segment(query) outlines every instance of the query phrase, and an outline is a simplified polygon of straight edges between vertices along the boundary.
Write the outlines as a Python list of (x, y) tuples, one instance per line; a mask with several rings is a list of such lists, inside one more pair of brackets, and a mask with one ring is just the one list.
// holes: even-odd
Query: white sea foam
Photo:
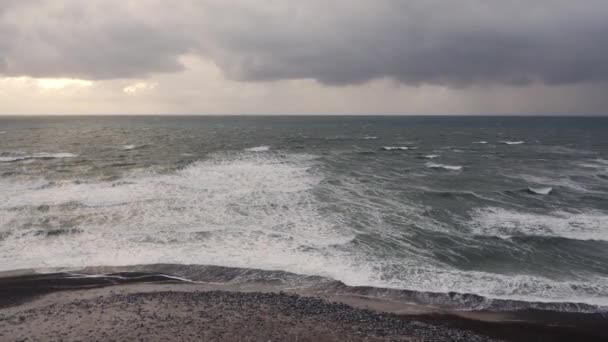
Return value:
[(365, 140), (376, 140), (379, 138), (375, 136), (366, 136), (362, 138)]
[(29, 156), (3, 156), (5, 157), (0, 157), (0, 162), (12, 162), (29, 159), (31, 157)]
[(122, 150), (132, 150), (136, 148), (136, 145), (130, 144), (128, 145), (126, 145), (122, 146)]
[(0, 134), (4, 134), (7, 132), (5, 131), (0, 131)]
[[(107, 182), (80, 183), (62, 182), (53, 183), (0, 179), (0, 231), (13, 232), (4, 240), (0, 240), (0, 270), (46, 267), (79, 267), (91, 265), (114, 265), (158, 263), (211, 264), (226, 266), (286, 270), (298, 273), (328, 275), (353, 281), (358, 275), (358, 269), (338, 250), (323, 250), (328, 246), (348, 243), (355, 235), (350, 230), (337, 226), (331, 215), (321, 212), (310, 191), (323, 179), (308, 170), (314, 161), (310, 156), (300, 155), (284, 159), (264, 154), (198, 162), (174, 174), (127, 178), (115, 183)], [(57, 229), (73, 225), (79, 228), (79, 233), (49, 238), (37, 233), (40, 229)]]
[(523, 141), (501, 141), (501, 143), (508, 145), (518, 145), (525, 144), (525, 142)]
[(270, 146), (256, 146), (258, 147), (254, 147), (245, 149), (246, 151), (253, 152), (266, 152), (270, 150)]
[(51, 153), (44, 152), (40, 153), (36, 153), (31, 155), (23, 154), (16, 154), (5, 156), (0, 157), (0, 162), (12, 162), (31, 159), (51, 159), (74, 158), (79, 156), (72, 153), (63, 152), (57, 153)]
[(463, 168), (463, 166), (457, 166), (441, 164), (437, 163), (432, 163), (430, 162), (426, 164), (427, 169), (428, 168), (437, 169), (443, 169), (453, 171), (461, 171)]
[[(315, 167), (315, 157), (301, 154), (281, 156), (270, 153), (244, 153), (232, 156), (216, 156), (169, 174), (149, 173), (143, 176), (127, 177), (115, 182), (86, 182), (33, 180), (0, 178), (0, 233), (6, 233), (0, 241), (0, 271), (27, 268), (58, 267), (110, 266), (159, 263), (202, 264), (287, 271), (302, 274), (327, 276), (352, 285), (385, 287), (423, 291), (476, 293), (487, 297), (545, 301), (576, 301), (597, 304), (607, 302), (608, 282), (592, 279), (559, 281), (523, 275), (506, 275), (460, 270), (437, 264), (436, 259), (420, 250), (404, 248), (395, 257), (375, 254), (351, 243), (363, 228), (356, 227), (315, 198), (315, 191), (324, 178)], [(389, 196), (368, 198), (363, 195), (365, 191), (346, 179), (336, 196), (350, 210), (361, 213), (364, 226), (387, 241), (404, 238), (403, 230), (392, 232), (385, 224), (385, 206), (398, 207), (400, 214), (409, 219), (421, 219), (420, 224), (436, 225), (434, 221)], [(73, 229), (70, 233), (52, 236), (37, 233), (42, 229)], [(484, 221), (481, 211), (476, 219)], [(598, 216), (598, 223), (607, 218)]]
[(591, 163), (578, 163), (577, 165), (580, 167), (584, 168), (595, 169), (602, 169), (606, 167), (607, 166)]
[[(575, 181), (569, 178), (555, 178), (547, 176), (541, 176), (522, 174), (515, 177), (514, 178), (522, 179), (530, 183), (543, 184), (537, 187), (562, 187), (567, 188), (574, 191), (582, 193), (595, 193), (595, 191), (588, 189), (585, 185)], [(534, 186), (535, 188), (538, 186)]]
[(473, 144), (486, 144), (489, 142), (485, 141), (475, 141), (477, 142), (473, 142)]
[(607, 214), (599, 211), (593, 211), (577, 213), (572, 213), (564, 211), (555, 211), (549, 214), (544, 214), (507, 210), (508, 209), (490, 207), (476, 210), (472, 213), (471, 227), (476, 234), (482, 235), (503, 237), (524, 236), (544, 236), (561, 237), (579, 240), (601, 240), (608, 241), (608, 230), (606, 230)]
[(440, 157), (440, 155), (433, 154), (422, 156), (426, 159), (435, 159)]
[(411, 148), (409, 147), (403, 146), (399, 147), (383, 146), (382, 149), (386, 151), (403, 150), (408, 150)]
[(597, 158), (593, 160), (594, 162), (604, 165), (608, 166), (608, 160), (603, 159), (599, 158)]
[(42, 152), (44, 153), (37, 153), (32, 156), (35, 159), (39, 159), (37, 158), (43, 159), (50, 158), (48, 159), (53, 159), (58, 158), (56, 159), (63, 158), (73, 158), (78, 157), (78, 155), (71, 153), (64, 152), (56, 153), (48, 153)]
[(602, 158), (599, 158), (591, 160), (576, 164), (580, 167), (592, 169), (607, 169), (608, 167), (608, 160), (600, 159)]
[(535, 194), (542, 195), (546, 195), (550, 194), (553, 190), (553, 188), (551, 187), (529, 187), (528, 190), (533, 193)]
[[(413, 266), (400, 273), (399, 280), (389, 283), (379, 280), (371, 286), (402, 288), (407, 284), (406, 289), (417, 291), (423, 289), (428, 292), (445, 293), (451, 292), (464, 293), (473, 293), (490, 298), (539, 302), (564, 302), (585, 303), (593, 305), (608, 305), (608, 298), (597, 294), (608, 293), (608, 283), (605, 278), (592, 276), (584, 279), (565, 281), (559, 281), (548, 279), (544, 277), (521, 274), (507, 275), (486, 272), (472, 271), (465, 272), (453, 269), (444, 269), (437, 267), (429, 267)], [(476, 307), (481, 310), (484, 307)]]

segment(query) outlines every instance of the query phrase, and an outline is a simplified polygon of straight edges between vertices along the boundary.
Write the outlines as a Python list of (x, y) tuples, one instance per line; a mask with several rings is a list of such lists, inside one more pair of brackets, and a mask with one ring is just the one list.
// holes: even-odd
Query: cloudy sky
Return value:
[(608, 1), (600, 0), (264, 0), (0, 0), (0, 114), (416, 114), (608, 114)]

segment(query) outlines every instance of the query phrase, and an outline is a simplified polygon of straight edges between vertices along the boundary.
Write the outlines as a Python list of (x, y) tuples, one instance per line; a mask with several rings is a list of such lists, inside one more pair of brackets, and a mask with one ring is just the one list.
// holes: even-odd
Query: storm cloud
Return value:
[(294, 79), (312, 79), (327, 85), (353, 85), (379, 79), (390, 79), (405, 85), (439, 85), (453, 87), (490, 84), (521, 86), (531, 84), (564, 85), (584, 83), (605, 83), (608, 78), (608, 2), (601, 0), (570, 1), (562, 0), (509, 1), (489, 0), (340, 0), (333, 1), (223, 0), (183, 1), (141, 0), (56, 0), (4, 0), (0, 5), (0, 74), (5, 76), (70, 77), (94, 80), (140, 78), (156, 73), (171, 73), (183, 70), (182, 57), (194, 55), (215, 62), (229, 79), (258, 82)]

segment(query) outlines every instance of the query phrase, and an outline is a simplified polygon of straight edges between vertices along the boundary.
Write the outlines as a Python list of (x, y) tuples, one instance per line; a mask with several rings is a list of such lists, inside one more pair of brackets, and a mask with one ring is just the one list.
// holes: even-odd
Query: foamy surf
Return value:
[(445, 165), (446, 164), (432, 163), (430, 162), (426, 164), (427, 169), (428, 168), (435, 169), (441, 169), (453, 171), (461, 171), (463, 168), (463, 166)]
[(591, 211), (584, 213), (571, 213), (564, 211), (556, 211), (546, 214), (509, 210), (500, 208), (490, 207), (488, 208), (474, 210), (472, 214), (473, 219), (470, 226), (476, 234), (491, 236), (497, 236), (505, 238), (521, 236), (537, 236), (560, 237), (577, 240), (595, 240), (608, 241), (608, 232), (605, 228), (605, 224), (608, 220), (608, 214), (598, 211)]
[(502, 144), (509, 145), (518, 145), (525, 144), (525, 142), (523, 141), (501, 141)]
[[(66, 121), (68, 128), (12, 119), (0, 123), (9, 134), (1, 137), (5, 158), (25, 157), (48, 149), (47, 141), (58, 142), (51, 152), (75, 152), (84, 158), (30, 159), (22, 162), (0, 163), (0, 269), (13, 270), (23, 268), (170, 263), (179, 271), (183, 265), (217, 265), (239, 269), (295, 273), (307, 278), (318, 276), (339, 280), (349, 285), (416, 291), (416, 296), (436, 292), (452, 298), (462, 298), (465, 307), (481, 295), (490, 302), (497, 298), (528, 301), (530, 309), (537, 302), (599, 303), (608, 297), (603, 265), (608, 263), (602, 238), (608, 174), (600, 159), (608, 155), (603, 128), (575, 129), (564, 139), (558, 139), (553, 132), (535, 131), (525, 122), (488, 124), (483, 118), (484, 131), (452, 126), (453, 120), (428, 118), (432, 126), (401, 118), (364, 120), (357, 118), (337, 118), (319, 123), (319, 118), (298, 118), (294, 121), (269, 118), (154, 118), (133, 118), (127, 130), (120, 118), (95, 119), (90, 126), (84, 119), (52, 118), (58, 122)], [(500, 140), (544, 141), (546, 145), (533, 144), (527, 148), (483, 148), (470, 142), (487, 138), (493, 147)], [(532, 194), (528, 188), (554, 188), (548, 195)], [(127, 153), (120, 148), (125, 144), (137, 144), (141, 149)], [(556, 145), (571, 149), (557, 154), (544, 147)], [(271, 145), (269, 151), (254, 152), (245, 149)], [(390, 151), (379, 150), (382, 146), (409, 148)], [(376, 142), (362, 140), (366, 136), (382, 137)], [(437, 170), (427, 169), (426, 162), (435, 162)], [(581, 167), (582, 163), (594, 164), (593, 168)], [(593, 154), (579, 154), (577, 150), (587, 150)], [(100, 131), (99, 120), (108, 124)]]
[(132, 144), (128, 144), (130, 145), (125, 145), (120, 149), (125, 150), (132, 150), (136, 148), (136, 145)]
[(553, 188), (551, 187), (528, 187), (528, 191), (534, 194), (541, 195), (549, 195), (553, 190)]
[(262, 145), (264, 146), (259, 146), (250, 148), (246, 148), (245, 150), (251, 152), (266, 152), (270, 150), (270, 146)]
[[(255, 156), (239, 156), (196, 163), (176, 173), (123, 179), (119, 182), (57, 183), (44, 186), (20, 182), (0, 182), (0, 190), (3, 195), (0, 199), (0, 232), (6, 235), (0, 240), (0, 270), (43, 267), (80, 267), (94, 265), (114, 265), (176, 262), (186, 264), (211, 264), (227, 266), (287, 270), (303, 274), (329, 273), (337, 275), (346, 270), (356, 275), (350, 260), (338, 251), (324, 250), (327, 246), (346, 244), (354, 238), (353, 233), (337, 226), (330, 215), (322, 214), (310, 192), (322, 179), (309, 172), (311, 157), (298, 155), (287, 158)], [(42, 233), (72, 226), (80, 228), (76, 233), (51, 236)], [(47, 223), (41, 227), (35, 223), (42, 219)]]
[(404, 146), (395, 146), (397, 147), (389, 146), (384, 146), (380, 149), (387, 151), (406, 151), (411, 149), (410, 147)]
[(72, 153), (63, 152), (57, 153), (50, 153), (42, 152), (40, 153), (36, 153), (31, 155), (23, 154), (12, 154), (0, 156), (0, 162), (13, 162), (32, 159), (54, 159), (71, 158), (75, 158), (79, 156)]

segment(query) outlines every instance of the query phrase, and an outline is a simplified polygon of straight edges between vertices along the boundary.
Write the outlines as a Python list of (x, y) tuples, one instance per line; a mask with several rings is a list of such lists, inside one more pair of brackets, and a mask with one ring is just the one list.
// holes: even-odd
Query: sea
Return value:
[(312, 116), (0, 116), (0, 270), (1, 274), (66, 272), (75, 276), (93, 276), (102, 270), (121, 270), (124, 277), (131, 272), (155, 272), (188, 281), (273, 282), (286, 287), (313, 287), (399, 298), (430, 305), (447, 305), (462, 309), (544, 309), (583, 312), (608, 312), (608, 117)]

